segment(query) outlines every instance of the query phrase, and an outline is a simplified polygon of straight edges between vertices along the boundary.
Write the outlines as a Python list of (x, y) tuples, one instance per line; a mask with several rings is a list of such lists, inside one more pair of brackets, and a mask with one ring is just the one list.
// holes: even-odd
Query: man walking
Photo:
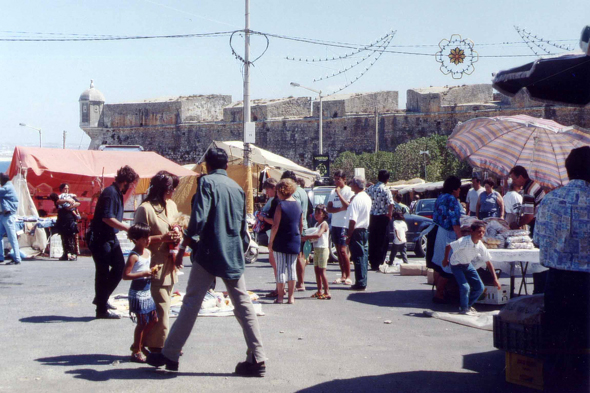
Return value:
[(116, 235), (120, 230), (128, 231), (129, 225), (122, 222), (124, 210), (123, 197), (140, 176), (129, 166), (124, 166), (118, 170), (113, 184), (103, 190), (97, 202), (93, 219), (91, 223), (87, 240), (95, 265), (96, 272), (95, 277), (95, 297), (93, 302), (96, 306), (96, 319), (121, 319), (119, 315), (110, 310), (115, 308), (107, 302), (109, 298), (121, 280), (125, 262), (119, 242)]
[(484, 188), (481, 187), (481, 183), (479, 177), (474, 175), (472, 178), (472, 188), (468, 191), (466, 199), (467, 209), (467, 215), (472, 216), (476, 216), (477, 206), (479, 199), (481, 193), (484, 192)]
[(332, 214), (331, 221), (331, 238), (336, 248), (337, 255), (341, 271), (341, 277), (335, 280), (333, 284), (342, 284), (351, 285), (350, 274), (350, 260), (347, 252), (346, 237), (349, 224), (347, 214), (347, 209), (354, 194), (349, 186), (346, 185), (346, 174), (341, 170), (337, 170), (334, 174), (334, 180), (335, 188), (330, 194), (328, 199), (327, 212)]
[(378, 174), (378, 182), (374, 185), (368, 188), (366, 192), (372, 201), (372, 205), (370, 211), (369, 240), (369, 261), (371, 270), (378, 271), (379, 267), (384, 261), (388, 247), (388, 236), (387, 229), (392, 217), (394, 206), (394, 202), (391, 191), (385, 186), (391, 174), (386, 170), (380, 170)]
[(349, 205), (347, 210), (347, 214), (349, 219), (349, 225), (346, 242), (350, 249), (351, 257), (355, 267), (355, 283), (351, 288), (352, 290), (365, 291), (367, 284), (367, 264), (369, 241), (369, 236), (367, 232), (369, 225), (369, 216), (372, 204), (371, 199), (364, 190), (365, 188), (365, 179), (356, 175), (352, 181), (350, 186), (355, 195)]
[(0, 252), (0, 262), (4, 260), (4, 251), (2, 237), (5, 232), (15, 254), (13, 260), (6, 265), (17, 265), (21, 263), (21, 258), (15, 224), (16, 220), (16, 215), (19, 203), (16, 192), (6, 173), (0, 173), (0, 246), (2, 246)]
[(200, 184), (196, 194), (188, 228), (185, 232), (176, 261), (177, 266), (182, 267), (182, 259), (185, 249), (189, 244), (193, 251), (191, 255), (192, 266), (186, 292), (178, 318), (172, 327), (162, 352), (150, 354), (147, 359), (148, 364), (156, 367), (165, 366), (167, 370), (177, 371), (179, 356), (194, 326), (205, 295), (215, 277), (220, 277), (224, 282), (233, 305), (235, 315), (242, 328), (247, 346), (247, 360), (237, 364), (235, 371), (237, 375), (263, 377), (266, 371), (265, 362), (266, 358), (263, 350), (257, 317), (247, 290), (243, 274), (245, 269), (244, 250), (248, 243), (244, 192), (237, 183), (228, 177), (226, 172), (228, 160), (227, 154), (223, 149), (212, 148), (207, 151), (205, 158), (208, 174), (200, 179)]

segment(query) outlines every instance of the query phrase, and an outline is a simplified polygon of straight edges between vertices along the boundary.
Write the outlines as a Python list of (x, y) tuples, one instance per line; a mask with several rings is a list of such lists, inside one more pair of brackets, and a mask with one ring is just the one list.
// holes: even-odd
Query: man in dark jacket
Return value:
[(95, 297), (93, 302), (96, 306), (96, 318), (103, 319), (120, 319), (121, 317), (109, 310), (114, 308), (107, 301), (121, 280), (125, 262), (119, 242), (115, 234), (120, 230), (128, 231), (130, 225), (123, 223), (124, 204), (123, 197), (139, 177), (135, 171), (127, 165), (118, 170), (114, 183), (103, 190), (97, 202), (88, 238), (88, 245), (95, 263), (96, 272), (95, 277)]
[(238, 184), (227, 176), (228, 157), (224, 149), (212, 148), (207, 151), (205, 158), (208, 174), (200, 179), (192, 210), (189, 226), (185, 232), (176, 261), (177, 266), (182, 267), (182, 257), (186, 246), (190, 245), (193, 251), (191, 255), (192, 265), (186, 293), (180, 313), (172, 328), (161, 353), (150, 354), (147, 359), (148, 364), (156, 367), (165, 366), (167, 370), (178, 371), (178, 359), (195, 323), (205, 295), (215, 277), (220, 277), (224, 282), (234, 307), (234, 313), (242, 327), (247, 345), (247, 360), (237, 364), (235, 371), (238, 375), (263, 377), (265, 373), (265, 356), (262, 345), (258, 322), (250, 297), (247, 291), (243, 274), (245, 269), (244, 250), (249, 241), (247, 230), (245, 206), (245, 194)]

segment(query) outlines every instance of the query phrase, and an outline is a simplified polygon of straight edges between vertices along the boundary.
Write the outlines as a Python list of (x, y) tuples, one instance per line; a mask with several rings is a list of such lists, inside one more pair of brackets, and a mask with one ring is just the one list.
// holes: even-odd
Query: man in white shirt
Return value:
[(356, 175), (351, 182), (350, 186), (355, 195), (348, 206), (347, 213), (349, 221), (349, 225), (346, 243), (348, 244), (351, 254), (351, 258), (355, 267), (355, 283), (351, 288), (352, 290), (365, 291), (367, 284), (368, 254), (368, 235), (369, 219), (372, 203), (372, 199), (365, 191), (365, 178)]
[(468, 191), (466, 199), (467, 209), (467, 215), (472, 216), (476, 216), (476, 209), (480, 194), (485, 191), (481, 185), (479, 177), (473, 176), (472, 180), (472, 184), (473, 188)]
[(505, 213), (505, 219), (508, 224), (516, 223), (519, 221), (518, 212), (515, 207), (522, 204), (523, 198), (518, 191), (522, 188), (513, 183), (512, 183), (510, 187), (510, 191), (503, 197)]
[(339, 284), (343, 283), (347, 285), (351, 285), (350, 272), (350, 260), (347, 252), (346, 237), (349, 224), (347, 214), (347, 209), (354, 194), (351, 189), (346, 184), (346, 175), (343, 170), (339, 170), (334, 173), (334, 183), (336, 187), (331, 193), (328, 199), (327, 211), (332, 214), (331, 221), (331, 238), (336, 248), (339, 263), (341, 271), (341, 277), (335, 280), (333, 284)]

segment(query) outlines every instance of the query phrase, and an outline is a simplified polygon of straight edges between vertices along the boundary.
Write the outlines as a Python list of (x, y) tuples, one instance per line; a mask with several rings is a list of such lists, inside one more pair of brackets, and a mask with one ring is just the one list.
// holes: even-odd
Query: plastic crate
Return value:
[(497, 314), (493, 318), (493, 345), (497, 348), (509, 352), (532, 357), (539, 357), (546, 353), (547, 347), (542, 328), (542, 325), (528, 325), (504, 322)]

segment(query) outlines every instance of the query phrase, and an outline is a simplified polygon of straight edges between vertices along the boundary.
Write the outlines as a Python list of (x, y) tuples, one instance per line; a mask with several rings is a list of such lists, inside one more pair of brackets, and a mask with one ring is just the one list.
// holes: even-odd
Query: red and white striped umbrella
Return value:
[(485, 118), (476, 118), (457, 125), (448, 140), (447, 145), (461, 160), (466, 160), (473, 166), (488, 170), (500, 176), (507, 176), (510, 170), (516, 165), (520, 165), (526, 168), (530, 177), (547, 187), (553, 188), (566, 184), (568, 180), (565, 164), (565, 160), (572, 149), (583, 146), (590, 146), (590, 131), (573, 126), (567, 127), (553, 121), (522, 115)]

